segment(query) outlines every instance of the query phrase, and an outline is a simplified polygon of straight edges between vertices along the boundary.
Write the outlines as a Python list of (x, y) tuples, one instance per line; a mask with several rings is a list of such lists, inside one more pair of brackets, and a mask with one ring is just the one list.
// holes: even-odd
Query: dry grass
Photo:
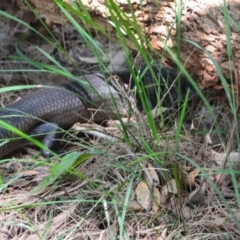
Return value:
[[(171, 179), (173, 165), (177, 163), (179, 171), (185, 169), (185, 174), (193, 169), (190, 164), (181, 159), (172, 151), (168, 152), (169, 143), (172, 150), (175, 142), (168, 142), (168, 146), (160, 146), (158, 158), (163, 158), (169, 163), (167, 167), (153, 167), (158, 176), (163, 176), (163, 172), (167, 173), (169, 179), (165, 182), (162, 178), (158, 187), (161, 194), (161, 201), (156, 212), (152, 210), (146, 211), (140, 206), (136, 206), (136, 189), (139, 183), (146, 178), (140, 163), (153, 162), (146, 154), (144, 162), (138, 158), (144, 156), (144, 152), (138, 152), (130, 154), (127, 146), (121, 143), (117, 144), (96, 143), (99, 149), (103, 149), (108, 155), (95, 155), (78, 167), (78, 171), (88, 177), (85, 181), (70, 175), (65, 175), (52, 186), (35, 195), (29, 193), (43, 178), (47, 176), (49, 167), (44, 165), (37, 167), (25, 160), (33, 158), (27, 155), (23, 161), (14, 161), (6, 165), (2, 164), (1, 168), (9, 171), (3, 180), (9, 184), (1, 194), (1, 232), (3, 239), (12, 238), (17, 236), (22, 239), (72, 239), (119, 239), (119, 225), (122, 223), (129, 239), (155, 239), (167, 230), (166, 239), (238, 239), (239, 233), (232, 218), (227, 210), (224, 203), (208, 182), (206, 187), (205, 200), (200, 206), (188, 207), (186, 198), (192, 190), (182, 188), (178, 193), (173, 194), (169, 191), (166, 196), (161, 191)], [(196, 160), (199, 165), (208, 168), (212, 167), (213, 163), (209, 153), (202, 151), (204, 153), (196, 152), (197, 144), (192, 144), (186, 137), (180, 146), (179, 153)], [(239, 214), (234, 196), (227, 201), (231, 209), (238, 217)], [(129, 196), (127, 202), (128, 210), (124, 219), (119, 219), (125, 210), (124, 203), (129, 190)], [(206, 170), (210, 177), (214, 176), (209, 169)]]

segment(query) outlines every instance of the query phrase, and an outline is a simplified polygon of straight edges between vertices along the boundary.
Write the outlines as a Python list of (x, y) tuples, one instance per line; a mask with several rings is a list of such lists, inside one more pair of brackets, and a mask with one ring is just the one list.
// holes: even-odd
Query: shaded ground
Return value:
[[(64, 173), (45, 189), (35, 194), (30, 192), (34, 187), (39, 186), (40, 182), (49, 175), (49, 169), (62, 163), (57, 159), (46, 160), (39, 156), (39, 151), (31, 148), (13, 154), (10, 161), (2, 161), (0, 168), (2, 175), (2, 183), (0, 203), (0, 239), (156, 239), (240, 239), (239, 222), (240, 217), (236, 197), (238, 189), (237, 183), (225, 175), (221, 175), (218, 166), (223, 164), (225, 155), (219, 154), (205, 144), (201, 144), (197, 139), (190, 135), (189, 129), (183, 130), (180, 139), (176, 141), (177, 123), (166, 131), (158, 122), (159, 142), (154, 142), (150, 130), (145, 121), (137, 122), (133, 120), (127, 130), (130, 136), (131, 144), (127, 144), (119, 126), (110, 122), (106, 127), (91, 125), (91, 135), (87, 134), (80, 138), (72, 133), (72, 139), (66, 139), (67, 148), (80, 152), (77, 166), (69, 172)], [(70, 25), (63, 28), (59, 25), (51, 27), (65, 51), (59, 51), (51, 37), (52, 45), (32, 34), (27, 38), (21, 41), (13, 35), (19, 36), (24, 31), (28, 33), (28, 29), (16, 30), (16, 25), (10, 26), (6, 20), (2, 18), (0, 36), (1, 67), (0, 80), (1, 87), (26, 84), (48, 84), (53, 81), (52, 75), (42, 71), (35, 71), (27, 64), (8, 57), (17, 54), (17, 49), (32, 59), (50, 64), (50, 60), (40, 54), (36, 47), (38, 46), (59, 61), (63, 66), (71, 71), (87, 73), (97, 71), (99, 67), (97, 59), (93, 56), (84, 42)], [(112, 43), (97, 34), (93, 37), (111, 59), (119, 53), (120, 46)], [(26, 94), (29, 90), (1, 93), (1, 106), (5, 106)], [(17, 73), (5, 70), (22, 69)], [(142, 115), (133, 117), (137, 119), (143, 119)], [(106, 65), (110, 64), (106, 57)], [(99, 131), (105, 134), (100, 136)], [(36, 26), (37, 31), (41, 26)], [(84, 153), (90, 153), (87, 157)]]

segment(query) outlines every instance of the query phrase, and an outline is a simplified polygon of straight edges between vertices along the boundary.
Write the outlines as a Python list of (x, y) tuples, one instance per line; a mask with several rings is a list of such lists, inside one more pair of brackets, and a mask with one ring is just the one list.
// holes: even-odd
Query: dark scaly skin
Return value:
[[(117, 114), (111, 109), (112, 103), (112, 96), (118, 101), (120, 101), (117, 91), (107, 85), (101, 77), (97, 75), (86, 75), (85, 77), (92, 87), (97, 90), (97, 94), (90, 86), (86, 87), (82, 87), (79, 83), (71, 81), (65, 83), (61, 85), (48, 88), (41, 88), (24, 97), (20, 100), (8, 106), (7, 108), (0, 110), (0, 119), (4, 121), (25, 133), (29, 134), (38, 126), (44, 122), (55, 123), (62, 129), (69, 129), (75, 122), (85, 122), (89, 121), (94, 113), (94, 120), (99, 122), (109, 118), (116, 118)], [(26, 141), (22, 139), (18, 140), (12, 140), (4, 145), (0, 146), (0, 160), (4, 157), (15, 150), (22, 148), (26, 145)], [(4, 142), (6, 139), (19, 137), (17, 135), (0, 127), (0, 143)], [(94, 109), (91, 113), (88, 108), (106, 110), (107, 112), (102, 111), (96, 114)]]
[[(29, 135), (37, 131), (42, 124), (48, 122), (58, 126), (61, 129), (69, 129), (75, 122), (86, 122), (90, 120), (100, 122), (109, 119), (115, 119), (119, 116), (114, 103), (118, 105), (118, 111), (125, 111), (122, 100), (119, 94), (115, 89), (105, 82), (101, 75), (87, 75), (83, 77), (91, 86), (84, 86), (74, 81), (70, 81), (60, 85), (49, 88), (45, 88), (39, 89), (7, 107), (6, 109), (0, 110), (0, 119), (5, 121), (16, 128)], [(161, 68), (154, 68), (157, 77), (157, 81), (154, 80), (148, 70), (141, 80), (146, 89), (151, 104), (155, 107), (159, 94), (163, 96), (177, 76), (177, 72), (169, 69)], [(168, 107), (174, 104), (179, 97), (184, 96), (187, 90), (190, 86), (187, 80), (183, 78), (180, 83), (182, 92), (180, 96), (176, 89), (176, 85), (172, 87), (165, 98), (165, 104)], [(26, 140), (12, 140), (6, 144), (0, 146), (0, 159), (17, 149), (23, 148), (26, 144)], [(0, 144), (10, 138), (17, 138), (18, 136), (0, 126)], [(116, 74), (126, 83), (128, 82), (131, 74), (128, 70)], [(161, 93), (155, 90), (161, 88)], [(195, 94), (195, 92), (190, 92), (190, 96)], [(91, 111), (88, 108), (96, 109)], [(96, 112), (97, 109), (102, 110)]]

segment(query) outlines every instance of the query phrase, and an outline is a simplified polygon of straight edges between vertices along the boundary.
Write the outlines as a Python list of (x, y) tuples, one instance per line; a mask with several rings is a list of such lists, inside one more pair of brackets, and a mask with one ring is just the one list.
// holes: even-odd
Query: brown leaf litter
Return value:
[[(129, 134), (134, 136), (139, 133), (150, 137), (144, 142), (138, 142), (130, 138), (132, 147), (124, 142), (119, 122), (112, 123), (106, 126), (84, 125), (77, 125), (75, 129), (84, 131), (84, 137), (72, 142), (70, 148), (82, 151), (91, 151), (95, 153), (70, 173), (66, 173), (52, 185), (37, 195), (31, 195), (30, 191), (49, 174), (48, 169), (60, 159), (53, 159), (49, 162), (36, 156), (37, 151), (32, 150), (31, 154), (21, 153), (15, 154), (10, 163), (2, 163), (0, 169), (2, 176), (2, 186), (0, 202), (0, 239), (40, 239), (44, 238), (53, 239), (63, 238), (76, 239), (111, 239), (119, 237), (120, 229), (124, 229), (129, 239), (181, 239), (186, 238), (196, 239), (200, 236), (207, 236), (211, 239), (219, 237), (219, 232), (227, 238), (240, 238), (239, 227), (227, 210), (224, 204), (228, 204), (238, 221), (240, 216), (236, 201), (233, 181), (229, 176), (223, 179), (219, 166), (223, 163), (225, 158), (222, 153), (208, 145), (200, 142), (186, 130), (180, 137), (179, 146), (176, 145), (174, 128), (160, 134), (161, 138), (160, 143), (153, 142), (151, 132), (146, 124), (143, 128), (135, 119), (145, 119), (141, 116), (133, 116), (130, 122), (134, 127), (128, 128)], [(96, 59), (86, 46), (83, 40), (76, 33), (72, 26), (67, 25), (63, 27), (58, 25), (49, 26), (57, 37), (63, 49), (59, 51), (57, 42), (50, 44), (36, 36), (31, 37), (31, 31), (8, 21), (3, 18), (0, 34), (1, 69), (31, 69), (29, 65), (5, 58), (10, 54), (14, 54), (14, 44), (18, 43), (19, 49), (31, 58), (44, 63), (49, 63), (49, 59), (40, 54), (35, 46), (39, 47), (63, 64), (66, 69), (77, 71), (81, 68), (83, 73), (91, 72), (98, 69)], [(53, 76), (42, 72), (22, 72), (16, 73), (10, 71), (1, 73), (0, 78), (1, 87), (22, 84), (45, 84), (53, 81)], [(115, 66), (123, 64), (120, 48), (117, 44), (110, 43), (102, 36), (96, 36), (95, 41), (106, 51), (106, 65), (113, 56), (119, 56), (119, 62), (115, 60)], [(5, 106), (27, 92), (1, 93), (1, 106)], [(9, 31), (17, 32), (30, 34), (20, 43), (16, 36)], [(21, 17), (28, 22), (38, 22), (33, 16), (26, 14)], [(225, 198), (225, 202), (220, 199), (213, 186), (218, 183), (219, 190)], [(147, 140), (152, 151), (147, 151), (145, 146)], [(237, 155), (232, 154), (233, 162), (237, 162)], [(43, 36), (48, 36), (46, 32), (41, 30)], [(129, 124), (130, 117), (125, 123)]]

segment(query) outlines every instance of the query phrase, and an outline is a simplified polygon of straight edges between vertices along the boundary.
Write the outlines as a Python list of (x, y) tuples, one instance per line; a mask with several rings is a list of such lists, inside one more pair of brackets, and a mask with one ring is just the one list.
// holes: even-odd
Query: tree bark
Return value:
[[(193, 75), (199, 78), (203, 87), (214, 86), (219, 83), (219, 78), (214, 65), (207, 52), (218, 63), (223, 74), (227, 79), (231, 79), (231, 68), (233, 76), (240, 75), (240, 40), (239, 36), (240, 16), (240, 2), (236, 0), (227, 0), (228, 19), (231, 31), (230, 35), (231, 43), (231, 56), (230, 60), (227, 50), (227, 41), (226, 26), (223, 7), (224, 0), (184, 0), (181, 19), (181, 61), (185, 68)], [(140, 0), (115, 0), (118, 6), (131, 18), (128, 2), (130, 2), (135, 12), (135, 15), (139, 24), (151, 43), (152, 47), (164, 54), (163, 61), (170, 66), (174, 66), (170, 56), (163, 49), (166, 44), (172, 51), (176, 51), (177, 47), (176, 9), (176, 4), (172, 1)], [(48, 21), (64, 24), (66, 20), (56, 4), (53, 0), (28, 0), (32, 7), (40, 14), (44, 15)], [(81, 2), (88, 10), (91, 16), (98, 25), (109, 32), (109, 24), (106, 19), (109, 17), (109, 12), (104, 4), (104, 0), (82, 0)], [(24, 9), (29, 10), (25, 0), (1, 0), (0, 5), (0, 9), (4, 10), (11, 9), (15, 11), (19, 9)], [(192, 42), (197, 44), (206, 51), (204, 51), (195, 46)], [(65, 3), (71, 4), (71, 0), (64, 0)], [(114, 35), (114, 29), (111, 27), (112, 35)]]

